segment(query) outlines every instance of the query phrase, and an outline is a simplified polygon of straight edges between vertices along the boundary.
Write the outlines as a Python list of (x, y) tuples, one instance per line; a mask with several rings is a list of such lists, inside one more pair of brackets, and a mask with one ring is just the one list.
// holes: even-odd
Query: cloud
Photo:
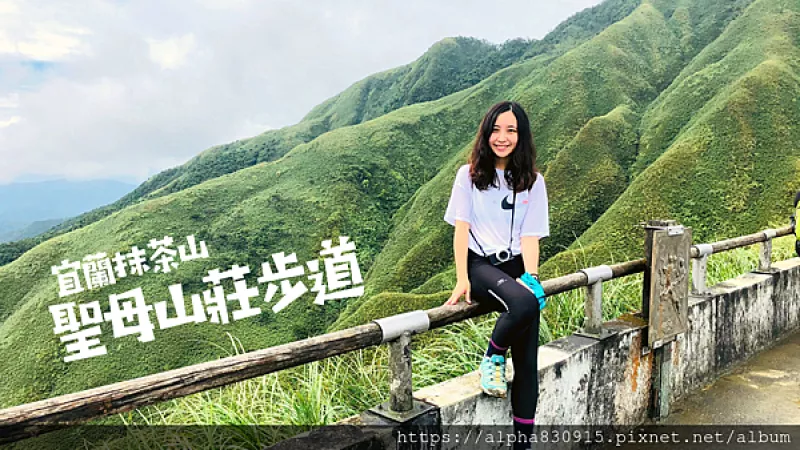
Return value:
[(14, 2), (6, 0), (2, 0), (0, 3), (0, 15), (8, 15), (13, 14), (19, 12), (19, 8)]
[(55, 61), (64, 59), (73, 54), (81, 51), (82, 42), (78, 35), (88, 34), (88, 30), (74, 29), (68, 28), (58, 24), (44, 24), (36, 26), (34, 31), (30, 38), (17, 42), (15, 47), (17, 52), (22, 56), (33, 60), (50, 61)]
[[(11, 110), (15, 110), (18, 106), (18, 94), (14, 94), (4, 97), (0, 97), (0, 129), (5, 128), (20, 122), (22, 117), (14, 115), (9, 118), (5, 119), (1, 118), (6, 114), (1, 114), (5, 111)], [(0, 8), (2, 8), (1, 4)]]
[(214, 10), (237, 10), (246, 7), (252, 3), (252, 0), (199, 0), (200, 5), (206, 8)]
[(0, 97), (0, 108), (14, 108), (18, 107), (19, 101), (19, 94), (12, 94), (6, 97)]
[(16, 46), (6, 35), (1, 29), (0, 31), (0, 54), (5, 53), (16, 53)]
[(440, 1), (409, 0), (405, 2), (342, 0), (336, 2), (272, 0), (268, 2), (205, 0), (178, 2), (84, 0), (80, 9), (68, 3), (39, 0), (0, 3), (0, 104), (12, 105), (0, 110), (0, 147), (0, 183), (28, 176), (79, 179), (116, 177), (140, 179), (182, 163), (207, 148), (298, 122), (311, 108), (368, 75), (414, 61), (438, 40), (450, 36), (472, 36), (498, 42), (517, 37), (538, 38), (580, 9), (594, 5), (600, 0), (574, 0), (558, 2), (508, 0), (501, 9), (476, 0)]
[(162, 40), (148, 39), (149, 47), (149, 55), (151, 59), (163, 69), (176, 69), (184, 65), (188, 55), (195, 49), (195, 39), (193, 34), (188, 34), (181, 37)]
[(87, 52), (83, 37), (92, 33), (85, 27), (64, 24), (50, 17), (51, 13), (34, 7), (24, 11), (14, 3), (0, 1), (0, 54), (12, 54), (20, 58), (41, 61), (53, 61), (62, 60), (72, 55)]
[(8, 127), (18, 122), (22, 119), (18, 116), (12, 116), (10, 119), (6, 120), (0, 120), (0, 128), (3, 128)]

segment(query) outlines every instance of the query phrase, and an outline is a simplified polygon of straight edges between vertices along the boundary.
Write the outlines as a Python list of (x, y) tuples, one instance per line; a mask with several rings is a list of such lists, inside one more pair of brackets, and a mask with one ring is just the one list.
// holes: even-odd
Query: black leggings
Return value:
[(513, 259), (494, 267), (487, 259), (470, 250), (468, 256), (468, 275), (471, 286), (471, 296), (481, 302), (489, 302), (493, 309), (501, 313), (495, 325), (491, 339), (498, 347), (510, 347), (513, 356), (514, 378), (511, 393), (512, 410), (515, 417), (526, 419), (534, 418), (538, 397), (538, 343), (540, 319), (539, 303), (535, 296), (526, 288), (515, 280), (525, 272), (522, 256), (518, 255)]

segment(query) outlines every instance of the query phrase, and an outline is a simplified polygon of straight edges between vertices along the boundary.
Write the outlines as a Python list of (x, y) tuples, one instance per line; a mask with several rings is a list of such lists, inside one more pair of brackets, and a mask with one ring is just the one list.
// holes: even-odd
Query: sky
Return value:
[(371, 74), (410, 63), (438, 41), (449, 36), (468, 36), (499, 43), (516, 38), (539, 39), (572, 14), (597, 4), (601, 0), (507, 0), (501, 3), (469, 0), (430, 1), (348, 0), (325, 1), (235, 0), (128, 1), (76, 0), (70, 2), (30, 0), (0, 0), (0, 184), (47, 179), (115, 179), (138, 183), (160, 171), (181, 164), (207, 148), (296, 123), (315, 106)]

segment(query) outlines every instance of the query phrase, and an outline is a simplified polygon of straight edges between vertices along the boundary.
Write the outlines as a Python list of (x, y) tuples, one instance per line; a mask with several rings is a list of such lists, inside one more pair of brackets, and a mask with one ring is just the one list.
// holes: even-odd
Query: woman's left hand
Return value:
[[(539, 295), (535, 292), (533, 287), (524, 282), (520, 277), (515, 280), (530, 291), (537, 299), (539, 303), (539, 307), (540, 311), (546, 306), (546, 296), (542, 295)], [(540, 284), (539, 286), (542, 293), (543, 291)], [(538, 283), (538, 279), (536, 282)]]

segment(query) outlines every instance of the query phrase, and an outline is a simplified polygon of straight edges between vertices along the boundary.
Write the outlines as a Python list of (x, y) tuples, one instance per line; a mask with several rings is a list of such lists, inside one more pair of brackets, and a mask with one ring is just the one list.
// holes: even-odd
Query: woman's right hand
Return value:
[(458, 280), (452, 292), (451, 296), (445, 303), (445, 305), (456, 305), (459, 301), (462, 295), (464, 295), (466, 300), (467, 304), (472, 304), (470, 297), (470, 284), (469, 280)]

